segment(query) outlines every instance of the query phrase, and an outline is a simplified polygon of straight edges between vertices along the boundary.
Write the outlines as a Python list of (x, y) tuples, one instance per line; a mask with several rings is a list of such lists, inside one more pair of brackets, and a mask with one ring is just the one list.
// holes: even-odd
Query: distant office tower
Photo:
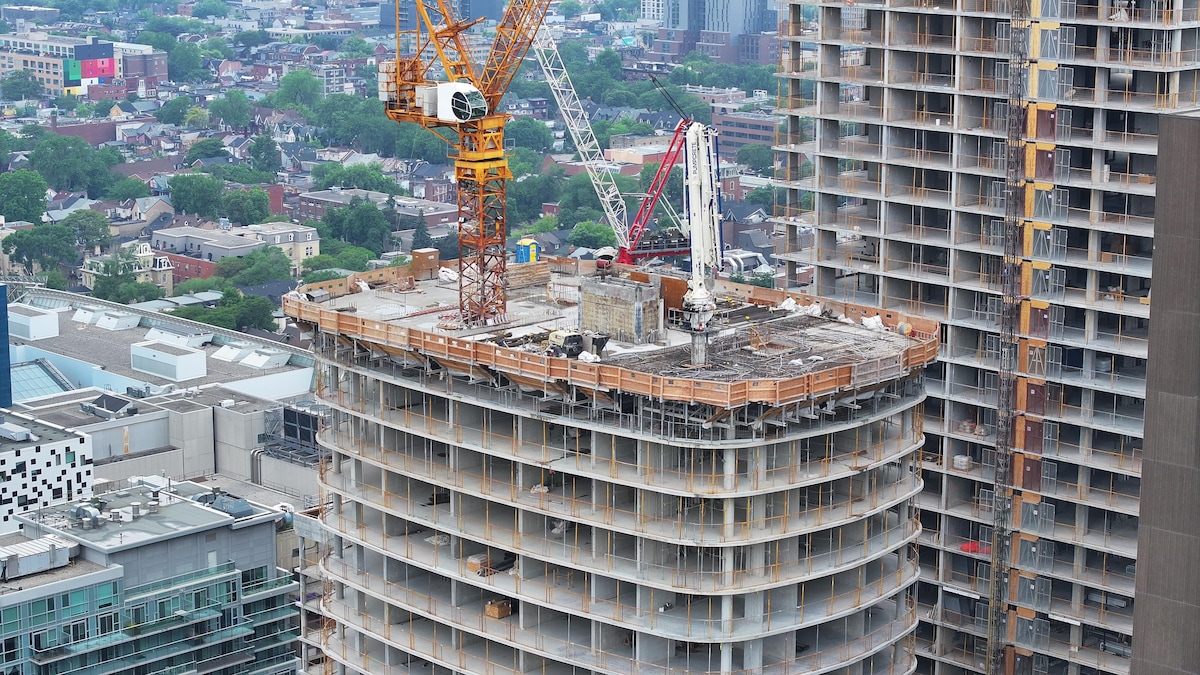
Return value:
[(640, 11), (640, 18), (645, 21), (662, 22), (664, 19), (664, 0), (641, 0)]
[[(984, 662), (992, 519), (1002, 245), (1004, 229), (1009, 30), (1009, 4), (1003, 0), (789, 1), (783, 40), (783, 132), (779, 140), (786, 207), (779, 214), (786, 232), (779, 257), (793, 285), (809, 280), (815, 294), (921, 314), (944, 321), (941, 362), (927, 372), (925, 479), (918, 646), (924, 672), (979, 672)], [(1023, 234), (1016, 432), (1013, 568), (1008, 596), (1009, 673), (1129, 673), (1133, 639), (1151, 277), (1160, 114), (1197, 108), (1200, 61), (1192, 45), (1200, 32), (1197, 0), (1168, 3), (1072, 2), (1033, 2), (1025, 175)]]
[(663, 0), (663, 25), (659, 30), (649, 58), (656, 61), (677, 62), (690, 51), (699, 51), (725, 63), (751, 64), (759, 62), (759, 54), (769, 54), (774, 66), (774, 50), (740, 49), (744, 37), (777, 31), (777, 13), (766, 0)]

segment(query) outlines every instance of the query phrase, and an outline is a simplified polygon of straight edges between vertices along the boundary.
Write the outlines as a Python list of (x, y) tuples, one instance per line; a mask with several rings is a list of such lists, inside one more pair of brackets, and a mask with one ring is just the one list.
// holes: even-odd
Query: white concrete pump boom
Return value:
[(694, 123), (687, 129), (684, 183), (685, 211), (685, 226), (691, 242), (691, 275), (688, 282), (688, 290), (682, 300), (682, 308), (692, 333), (692, 365), (701, 366), (706, 363), (706, 332), (716, 309), (714, 297), (710, 289), (713, 277), (721, 268), (722, 263), (720, 187), (719, 183), (716, 130), (704, 124)]

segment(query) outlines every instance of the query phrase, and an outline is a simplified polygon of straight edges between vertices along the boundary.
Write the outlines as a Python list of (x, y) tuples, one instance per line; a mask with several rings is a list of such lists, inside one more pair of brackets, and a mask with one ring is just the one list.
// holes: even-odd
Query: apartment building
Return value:
[[(921, 673), (981, 672), (985, 661), (998, 371), (1002, 236), (1004, 231), (1009, 8), (1005, 0), (833, 0), (826, 2), (788, 2), (783, 34), (781, 159), (787, 206), (777, 215), (785, 233), (779, 254), (791, 280), (802, 266), (815, 266), (814, 291), (820, 295), (942, 320), (941, 358), (926, 374), (924, 477), (918, 643)], [(1159, 124), (1160, 114), (1197, 108), (1199, 10), (1196, 2), (1138, 3), (1052, 0), (1033, 4), (1025, 177), (1021, 311), (1014, 469), (1014, 573), (1008, 586), (1008, 673), (1084, 674), (1130, 672), (1139, 513)]]
[(151, 283), (161, 288), (168, 296), (172, 293), (174, 285), (173, 269), (174, 265), (169, 258), (156, 252), (149, 243), (143, 242), (128, 248), (130, 252), (126, 257), (118, 257), (112, 253), (86, 259), (79, 270), (82, 285), (89, 289), (94, 289), (98, 279), (104, 277), (113, 272), (114, 268), (108, 263), (115, 263), (121, 268), (115, 271), (119, 274), (132, 274), (137, 283)]
[[(0, 535), (15, 533), (18, 529), (17, 514), (30, 510), (66, 504), (78, 499), (91, 496), (93, 480), (92, 440), (90, 436), (21, 414), (5, 411), (0, 420)], [(22, 378), (26, 372), (14, 369), (11, 377)]]
[[(578, 307), (532, 297), (508, 305), (509, 324), (485, 334), (447, 331), (423, 311), (402, 315), (401, 293), (419, 293), (421, 307), (457, 303), (456, 292), (432, 281), (413, 285), (407, 268), (386, 268), (284, 297), (284, 312), (314, 334), (317, 397), (332, 408), (331, 424), (319, 437), (331, 456), (320, 472), (328, 553), (306, 554), (304, 577), (328, 580), (306, 610), (306, 655), (321, 650), (327, 673), (402, 673), (425, 667), (439, 673), (908, 673), (914, 666), (917, 519), (912, 501), (921, 488), (916, 449), (922, 444), (920, 369), (936, 357), (936, 322), (834, 302), (813, 308), (811, 298), (737, 285), (722, 286), (721, 336), (712, 336), (705, 365), (696, 366), (686, 338), (667, 325), (650, 330), (664, 310), (671, 326), (685, 282), (663, 277), (553, 277), (549, 286), (578, 289)], [(538, 346), (551, 329), (566, 332), (603, 356), (591, 362)], [(603, 326), (624, 347), (659, 336), (674, 346), (609, 356), (593, 328)]]
[(24, 532), (0, 538), (5, 580), (0, 596), (5, 673), (77, 673), (282, 675), (296, 672), (296, 606), (292, 595), (299, 586), (290, 573), (276, 566), (276, 529), (285, 512), (192, 482), (174, 482), (156, 475), (124, 481), (86, 500), (26, 512), (16, 517)]

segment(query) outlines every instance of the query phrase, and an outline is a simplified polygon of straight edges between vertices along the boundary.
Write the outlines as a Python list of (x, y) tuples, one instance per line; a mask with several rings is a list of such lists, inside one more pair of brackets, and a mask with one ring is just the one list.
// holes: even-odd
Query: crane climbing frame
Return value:
[[(547, 11), (550, 0), (511, 0), (498, 25), (493, 45), (480, 71), (471, 62), (464, 32), (479, 21), (458, 20), (447, 0), (414, 0), (419, 20), (414, 30), (396, 30), (397, 61), (380, 63), (380, 95), (389, 118), (398, 122), (413, 122), (428, 128), (452, 146), (458, 190), (460, 267), (459, 278), (460, 318), (465, 327), (503, 323), (507, 307), (505, 289), (507, 220), (505, 207), (506, 183), (512, 176), (504, 149), (503, 132), (508, 116), (497, 108), (529, 49)], [(402, 56), (402, 37), (411, 34), (414, 38), (409, 56)], [(438, 64), (446, 80), (429, 79)]]

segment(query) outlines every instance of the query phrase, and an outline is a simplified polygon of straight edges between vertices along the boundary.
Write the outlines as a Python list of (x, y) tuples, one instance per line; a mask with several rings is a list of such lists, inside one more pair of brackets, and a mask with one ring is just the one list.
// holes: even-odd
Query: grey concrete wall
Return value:
[(251, 459), (251, 451), (260, 445), (258, 438), (265, 430), (264, 413), (260, 411), (246, 413), (218, 407), (213, 409), (214, 416), (216, 464), (220, 472), (240, 477), (248, 477), (252, 476)]
[(642, 344), (658, 340), (661, 332), (663, 305), (657, 285), (632, 282), (625, 280), (603, 280), (596, 278), (583, 278), (580, 285), (580, 326), (584, 329), (607, 334), (618, 340), (635, 344)]
[(1200, 230), (1195, 226), (1200, 207), (1197, 170), (1200, 165), (1200, 117), (1164, 116), (1162, 120), (1158, 160), (1154, 266), (1153, 320), (1150, 335), (1144, 449), (1135, 601), (1133, 675), (1177, 675), (1196, 673), (1200, 663), (1200, 533), (1200, 267)]
[(214, 448), (213, 411), (207, 407), (199, 408), (188, 412), (169, 411), (170, 427), (169, 431), (170, 445), (185, 450), (182, 461), (180, 475), (195, 476), (205, 473), (215, 473)]
[(96, 418), (96, 423), (81, 428), (93, 437), (94, 458), (98, 463), (113, 458), (118, 459), (171, 445), (167, 412), (153, 409), (148, 406), (139, 405), (139, 414), (107, 421)]

